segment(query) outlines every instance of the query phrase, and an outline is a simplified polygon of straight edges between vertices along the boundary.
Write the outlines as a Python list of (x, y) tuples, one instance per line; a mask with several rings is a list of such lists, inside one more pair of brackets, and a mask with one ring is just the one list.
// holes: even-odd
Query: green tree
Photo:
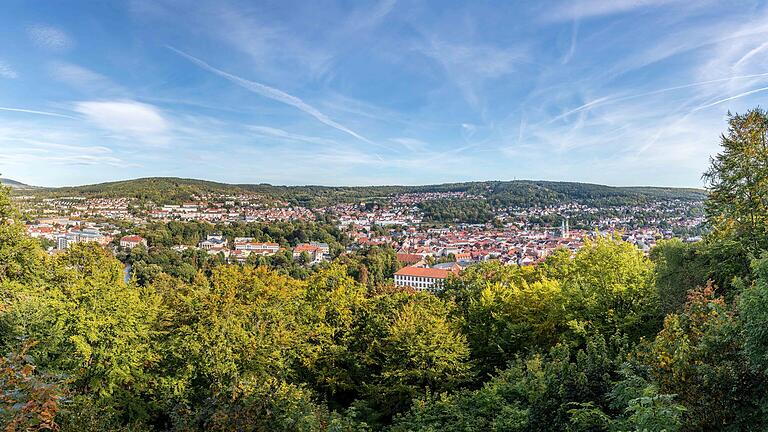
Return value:
[(768, 131), (768, 116), (764, 110), (757, 108), (742, 114), (729, 114), (729, 131), (721, 136), (721, 152), (711, 159), (711, 165), (704, 175), (708, 185), (709, 196), (706, 202), (706, 212), (709, 223), (718, 231), (729, 233), (741, 241), (747, 249), (754, 254), (768, 246), (768, 149), (765, 136)]
[(0, 186), (0, 282), (8, 280), (19, 280), (27, 282), (33, 279), (40, 268), (42, 257), (42, 251), (38, 243), (26, 235), (25, 228), (19, 212), (11, 201), (9, 189), (4, 186)]
[(701, 259), (701, 245), (684, 243), (678, 239), (672, 239), (659, 242), (651, 251), (650, 256), (654, 263), (656, 276), (655, 281), (658, 296), (664, 314), (680, 311), (687, 300), (688, 291), (705, 284), (709, 273), (707, 263)]
[(301, 364), (305, 380), (332, 400), (342, 404), (349, 404), (358, 393), (359, 383), (356, 378), (358, 355), (353, 349), (355, 335), (354, 330), (367, 305), (364, 287), (349, 276), (346, 267), (335, 264), (329, 268), (310, 277), (307, 282), (307, 287), (303, 300), (301, 320), (308, 330), (308, 347), (302, 355)]
[(562, 306), (562, 292), (558, 282), (547, 278), (540, 270), (533, 267), (504, 266), (497, 262), (472, 267), (459, 277), (448, 281), (442, 297), (455, 300), (458, 306), (454, 312), (454, 319), (460, 323), (463, 332), (466, 336), (481, 380), (498, 369), (503, 369), (518, 354), (548, 349), (556, 343), (565, 323)]
[(443, 431), (447, 432), (514, 431), (604, 430), (611, 422), (609, 403), (609, 394), (613, 387), (612, 374), (616, 364), (614, 359), (608, 351), (605, 343), (600, 336), (588, 339), (586, 349), (574, 351), (561, 344), (554, 347), (546, 354), (536, 354), (517, 360), (477, 390), (465, 390), (450, 394), (430, 394), (416, 401), (409, 412), (398, 417), (392, 431)]
[(650, 346), (639, 351), (639, 359), (650, 367), (650, 375), (662, 393), (677, 395), (678, 401), (687, 409), (685, 420), (687, 430), (763, 430), (766, 425), (760, 411), (765, 392), (762, 376), (751, 369), (742, 348), (744, 344), (743, 333), (739, 322), (722, 297), (716, 296), (712, 284), (690, 292), (688, 301), (682, 312), (668, 315), (664, 322), (664, 326)]
[(145, 416), (145, 407), (140, 395), (148, 389), (148, 370), (158, 359), (153, 342), (156, 320), (160, 306), (160, 298), (147, 289), (123, 283), (122, 265), (98, 245), (91, 243), (75, 245), (48, 263), (44, 277), (34, 285), (14, 285), (12, 291), (12, 300), (7, 311), (0, 316), (12, 335), (37, 342), (30, 350), (40, 368), (52, 373), (65, 375), (74, 401), (70, 410), (95, 403), (102, 404), (105, 418), (111, 413), (138, 420)]
[(407, 409), (413, 398), (422, 395), (428, 391), (441, 392), (455, 389), (470, 380), (469, 349), (465, 338), (449, 319), (449, 306), (430, 294), (410, 294), (402, 292), (374, 297), (372, 303), (360, 321), (361, 328), (356, 344), (362, 355), (360, 362), (364, 369), (359, 376), (363, 388), (364, 402), (357, 405), (363, 409), (372, 410), (371, 415), (374, 421), (388, 422), (392, 416)]
[(161, 348), (161, 358), (155, 373), (157, 391), (161, 394), (166, 409), (181, 421), (186, 412), (200, 410), (208, 398), (226, 398), (236, 394), (242, 385), (261, 384), (269, 377), (283, 383), (293, 377), (293, 365), (302, 351), (306, 350), (304, 333), (297, 322), (297, 309), (302, 289), (301, 283), (262, 268), (253, 268), (237, 266), (223, 266), (214, 270), (210, 279), (200, 274), (192, 284), (188, 285), (166, 278), (156, 280), (158, 291), (164, 292), (168, 310), (163, 319), (162, 334), (157, 343)]
[(768, 377), (768, 255), (764, 254), (762, 258), (753, 262), (753, 267), (756, 278), (755, 283), (744, 290), (739, 299), (739, 317), (742, 324), (745, 338), (744, 345), (744, 350), (751, 364)]
[(564, 268), (546, 270), (559, 274), (567, 323), (574, 342), (584, 338), (587, 333), (596, 332), (607, 338), (617, 334), (625, 335), (635, 341), (644, 336), (653, 336), (661, 324), (661, 316), (659, 304), (654, 284), (654, 272), (652, 262), (639, 251), (633, 244), (623, 241), (617, 236), (585, 241), (584, 245), (575, 255), (572, 262), (563, 262)]

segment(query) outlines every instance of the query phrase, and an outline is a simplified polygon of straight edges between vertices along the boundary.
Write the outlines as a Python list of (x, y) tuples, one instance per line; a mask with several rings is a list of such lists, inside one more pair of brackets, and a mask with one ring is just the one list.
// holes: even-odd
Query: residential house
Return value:
[(147, 246), (147, 240), (137, 235), (126, 235), (121, 238), (119, 243), (121, 247), (128, 248), (132, 249), (140, 244)]

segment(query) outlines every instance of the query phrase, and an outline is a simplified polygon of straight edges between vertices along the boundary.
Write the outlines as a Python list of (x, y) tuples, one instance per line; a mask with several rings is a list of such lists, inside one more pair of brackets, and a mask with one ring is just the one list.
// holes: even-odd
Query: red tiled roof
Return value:
[(247, 245), (263, 247), (268, 247), (266, 246), (275, 247), (279, 247), (279, 243), (263, 242), (237, 242), (236, 245)]
[(299, 245), (294, 248), (294, 252), (305, 252), (303, 251), (310, 252), (314, 252), (319, 251), (322, 249), (317, 246), (312, 245), (308, 244), (302, 244), (300, 245)]
[(447, 270), (431, 268), (412, 267), (408, 266), (402, 268), (395, 273), (395, 275), (405, 276), (424, 277), (443, 279), (448, 277), (449, 274), (456, 274), (456, 271)]
[(417, 254), (401, 253), (397, 253), (396, 257), (397, 261), (410, 264), (412, 263), (416, 263), (422, 260), (423, 258), (422, 256)]
[(137, 235), (129, 235), (121, 238), (120, 241), (135, 242), (135, 243), (142, 242), (144, 239), (141, 237)]

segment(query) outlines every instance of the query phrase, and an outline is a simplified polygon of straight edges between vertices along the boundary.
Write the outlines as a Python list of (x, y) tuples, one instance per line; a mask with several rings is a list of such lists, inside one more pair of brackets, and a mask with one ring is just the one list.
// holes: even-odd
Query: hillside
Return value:
[(10, 179), (6, 178), (0, 178), (0, 183), (1, 185), (9, 187), (13, 189), (32, 189), (36, 187), (32, 186)]
[(164, 203), (175, 203), (188, 200), (194, 195), (211, 194), (231, 194), (254, 193), (262, 195), (267, 202), (278, 200), (304, 206), (313, 207), (348, 202), (371, 202), (382, 201), (401, 193), (438, 192), (464, 192), (485, 198), (491, 206), (497, 207), (553, 204), (563, 202), (576, 202), (600, 205), (617, 205), (661, 199), (678, 199), (701, 202), (706, 196), (705, 190), (685, 188), (635, 187), (615, 187), (585, 183), (519, 180), (511, 181), (488, 181), (416, 186), (370, 186), (348, 187), (312, 186), (275, 186), (267, 184), (227, 184), (202, 180), (167, 177), (153, 177), (72, 187), (42, 189), (41, 194), (48, 196), (130, 197)]
[(163, 203), (178, 202), (188, 200), (191, 196), (210, 193), (217, 194), (241, 193), (246, 192), (242, 188), (232, 185), (201, 180), (169, 177), (152, 177), (71, 187), (53, 188), (46, 188), (41, 190), (41, 194), (54, 197), (71, 196), (104, 197), (129, 197)]

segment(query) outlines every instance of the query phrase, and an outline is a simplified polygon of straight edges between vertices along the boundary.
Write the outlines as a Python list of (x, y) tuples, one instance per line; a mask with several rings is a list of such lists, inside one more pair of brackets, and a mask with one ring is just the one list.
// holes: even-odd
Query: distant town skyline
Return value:
[(718, 146), (727, 114), (762, 105), (768, 92), (768, 3), (760, 1), (740, 1), (738, 6), (714, 1), (643, 0), (536, 2), (464, 2), (383, 0), (378, 2), (202, 1), (151, 0), (37, 3), (9, 0), (0, 19), (0, 168), (3, 177), (40, 186), (78, 185), (142, 177), (171, 176), (235, 183), (347, 185), (424, 184), (490, 180), (536, 179), (623, 185), (702, 187), (701, 175)]

